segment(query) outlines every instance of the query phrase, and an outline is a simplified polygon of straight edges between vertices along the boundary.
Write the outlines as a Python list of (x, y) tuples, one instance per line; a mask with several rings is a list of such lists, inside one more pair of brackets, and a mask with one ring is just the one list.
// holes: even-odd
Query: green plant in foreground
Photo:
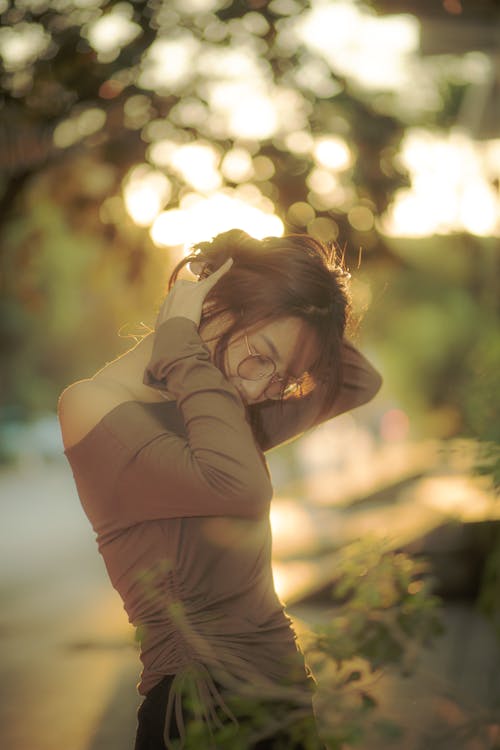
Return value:
[(440, 601), (432, 592), (432, 581), (427, 563), (400, 552), (390, 552), (384, 542), (365, 540), (345, 547), (339, 554), (339, 574), (332, 592), (335, 605), (334, 614), (327, 623), (313, 629), (305, 646), (308, 659), (315, 666), (319, 687), (316, 703), (319, 726), (331, 750), (359, 744), (369, 736), (381, 738), (388, 743), (399, 738), (402, 732), (400, 727), (378, 715), (374, 687), (384, 668), (395, 665), (405, 676), (411, 675), (417, 663), (420, 650), (444, 631), (440, 615)]
[(429, 643), (433, 637), (442, 631), (438, 611), (439, 599), (431, 593), (431, 582), (427, 563), (400, 552), (392, 553), (385, 549), (383, 543), (366, 541), (350, 545), (341, 552), (338, 580), (333, 589), (333, 598), (339, 605), (331, 622), (316, 629), (311, 648), (334, 660), (340, 668), (344, 661), (356, 657), (363, 657), (373, 670), (398, 662), (403, 670), (409, 672), (413, 666), (420, 647)]
[[(363, 541), (348, 546), (340, 552), (337, 582), (333, 589), (334, 613), (327, 623), (313, 627), (303, 638), (302, 647), (319, 683), (314, 702), (321, 737), (329, 750), (338, 750), (361, 743), (367, 736), (378, 736), (388, 743), (402, 736), (400, 727), (377, 715), (377, 702), (373, 692), (374, 684), (386, 666), (397, 665), (405, 676), (411, 674), (417, 662), (419, 650), (443, 630), (439, 613), (439, 599), (431, 593), (431, 582), (426, 564), (400, 552), (391, 552), (380, 542)], [(309, 696), (290, 688), (288, 695), (283, 694), (289, 708), (283, 710), (279, 701), (243, 697), (232, 699), (230, 705), (240, 721), (240, 728), (228, 722), (210, 738), (202, 722), (193, 720), (187, 724), (186, 750), (212, 746), (220, 750), (246, 750), (258, 739), (283, 734), (282, 750), (293, 750), (295, 743), (306, 750), (318, 750), (323, 747), (315, 737), (315, 729), (307, 719)], [(280, 750), (279, 739), (275, 750)]]

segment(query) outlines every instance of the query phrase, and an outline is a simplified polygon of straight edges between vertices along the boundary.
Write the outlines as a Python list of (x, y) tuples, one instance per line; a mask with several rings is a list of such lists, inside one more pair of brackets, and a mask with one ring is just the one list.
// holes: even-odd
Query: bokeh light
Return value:
[(388, 441), (395, 441), (407, 439), (409, 435), (410, 425), (409, 417), (403, 410), (394, 408), (389, 410), (382, 415), (380, 425), (380, 433), (383, 440)]
[(294, 30), (296, 39), (322, 55), (332, 69), (353, 79), (358, 85), (375, 90), (400, 90), (406, 85), (411, 85), (412, 58), (419, 48), (419, 25), (416, 18), (408, 14), (379, 17), (368, 7), (343, 0), (333, 3), (326, 3), (317, 0), (311, 3), (311, 10), (298, 17)]
[(258, 239), (268, 236), (281, 236), (284, 231), (283, 222), (273, 213), (268, 212), (242, 199), (241, 194), (229, 188), (206, 197), (194, 194), (185, 195), (180, 208), (163, 211), (155, 221), (151, 229), (151, 236), (156, 245), (167, 247), (183, 246), (188, 247), (197, 241), (201, 241), (233, 228), (239, 228)]
[(129, 43), (142, 33), (141, 27), (132, 20), (133, 12), (133, 6), (126, 2), (119, 2), (107, 13), (90, 24), (83, 32), (91, 45), (98, 53), (103, 61), (107, 62), (113, 60), (123, 46)]
[(229, 181), (238, 183), (246, 181), (253, 177), (254, 172), (251, 155), (246, 149), (240, 147), (229, 150), (224, 157), (221, 166), (221, 171), (224, 177)]
[(220, 157), (215, 147), (208, 143), (197, 142), (178, 147), (171, 152), (169, 162), (173, 170), (181, 176), (185, 182), (197, 191), (210, 192), (220, 187), (222, 180), (218, 167)]
[(390, 236), (418, 237), (462, 231), (481, 236), (498, 236), (500, 232), (500, 197), (494, 183), (500, 178), (499, 140), (476, 142), (460, 129), (452, 129), (447, 134), (414, 128), (408, 130), (403, 140), (399, 159), (410, 175), (412, 187), (396, 191), (393, 203), (381, 222), (381, 229)]
[(348, 220), (353, 228), (359, 231), (368, 231), (372, 229), (374, 224), (374, 215), (372, 211), (368, 206), (358, 205), (352, 207), (348, 212)]
[(315, 218), (315, 209), (308, 203), (299, 201), (292, 204), (288, 210), (287, 215), (288, 221), (292, 224), (301, 226), (305, 226)]
[(152, 43), (143, 58), (141, 65), (142, 70), (139, 76), (138, 82), (143, 88), (167, 94), (178, 91), (191, 79), (193, 72), (193, 62), (200, 53), (200, 45), (191, 33), (184, 30), (175, 39), (159, 38)]
[(127, 211), (136, 224), (140, 226), (150, 226), (161, 210), (169, 200), (171, 193), (171, 184), (167, 177), (160, 171), (152, 169), (145, 165), (140, 165), (132, 170), (126, 178), (123, 190), (125, 204)]
[(343, 170), (350, 166), (352, 162), (352, 158), (350, 149), (346, 141), (339, 137), (332, 137), (331, 136), (317, 138), (314, 147), (314, 156), (319, 165), (328, 169), (337, 170)]
[(50, 36), (41, 25), (34, 23), (20, 22), (14, 27), (8, 27), (0, 28), (0, 54), (3, 63), (7, 71), (21, 70), (32, 62), (50, 46)]
[[(22, 555), (5, 566), (4, 577), (20, 587), (5, 590), (4, 672), (10, 678), (4, 715), (21, 730), (16, 749), (43, 744), (45, 749), (130, 746), (130, 742), (109, 739), (109, 731), (126, 713), (135, 724), (137, 655), (132, 653), (133, 671), (124, 676), (120, 650), (131, 638), (120, 603), (85, 576), (104, 574), (101, 563), (94, 575), (65, 518), (44, 543), (38, 532), (52, 530), (62, 508), (82, 528), (81, 505), (56, 478), (63, 453), (54, 409), (62, 387), (95, 371), (127, 345), (124, 330), (149, 331), (170, 270), (191, 245), (237, 227), (258, 239), (296, 231), (339, 244), (339, 254), (352, 273), (352, 321), (346, 333), (382, 374), (384, 385), (374, 401), (319, 425), (266, 455), (275, 491), (271, 511), (274, 577), (279, 596), (289, 605), (302, 595), (316, 618), (324, 607), (320, 597), (339, 575), (338, 554), (342, 545), (373, 533), (403, 543), (424, 540), (444, 515), (474, 522), (499, 517), (489, 490), (460, 475), (473, 469), (452, 451), (459, 430), (473, 430), (475, 445), (499, 437), (494, 417), (499, 351), (497, 326), (500, 153), (496, 28), (484, 21), (483, 8), (496, 2), (436, 1), (433, 15), (419, 2), (400, 15), (390, 11), (403, 3), (362, 0), (148, 0), (0, 0), (0, 59), (3, 91), (0, 122), (3, 253), (8, 261), (5, 374), (3, 392), (7, 422), (52, 412), (35, 450), (21, 438), (19, 471), (29, 483), (4, 493), (23, 534), (4, 533), (13, 543), (21, 537), (39, 556)], [(207, 522), (207, 540), (223, 549), (250, 542), (247, 525), (220, 518)], [(35, 461), (53, 476), (44, 493), (59, 500), (50, 521), (30, 512), (41, 491)], [(14, 456), (10, 431), (0, 445), (0, 462)], [(67, 593), (77, 591), (77, 607), (67, 607)], [(26, 722), (26, 706), (35, 706), (35, 721)], [(64, 554), (51, 568), (52, 552), (59, 547)], [(344, 371), (359, 384), (358, 373), (349, 366)], [(420, 580), (409, 584), (410, 593), (419, 594)]]
[(57, 148), (64, 149), (69, 147), (86, 137), (95, 133), (104, 127), (106, 120), (106, 114), (103, 110), (96, 107), (92, 107), (84, 110), (61, 122), (56, 126), (53, 132), (53, 140), (54, 144)]

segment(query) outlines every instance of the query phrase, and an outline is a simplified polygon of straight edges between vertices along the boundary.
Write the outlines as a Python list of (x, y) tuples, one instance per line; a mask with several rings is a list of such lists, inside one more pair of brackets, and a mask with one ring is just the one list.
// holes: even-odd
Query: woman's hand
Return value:
[(230, 257), (222, 266), (207, 277), (196, 282), (181, 279), (177, 280), (161, 305), (157, 318), (155, 327), (158, 328), (162, 323), (171, 318), (180, 316), (190, 319), (199, 327), (205, 298), (221, 277), (231, 268), (233, 261)]

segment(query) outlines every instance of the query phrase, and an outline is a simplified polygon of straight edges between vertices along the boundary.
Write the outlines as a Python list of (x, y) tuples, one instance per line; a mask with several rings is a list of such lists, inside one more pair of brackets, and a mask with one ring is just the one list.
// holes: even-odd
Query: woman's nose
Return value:
[(264, 378), (257, 380), (241, 380), (241, 385), (244, 392), (249, 401), (256, 401), (264, 397), (264, 393), (268, 385), (269, 378)]

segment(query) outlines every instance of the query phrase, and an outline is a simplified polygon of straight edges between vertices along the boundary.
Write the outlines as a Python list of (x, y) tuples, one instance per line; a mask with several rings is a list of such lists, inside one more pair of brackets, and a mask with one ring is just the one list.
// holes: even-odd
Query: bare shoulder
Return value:
[(57, 413), (65, 450), (76, 444), (100, 422), (103, 417), (115, 407), (131, 398), (130, 394), (119, 386), (92, 379), (86, 379), (75, 382), (63, 390), (58, 400)]

